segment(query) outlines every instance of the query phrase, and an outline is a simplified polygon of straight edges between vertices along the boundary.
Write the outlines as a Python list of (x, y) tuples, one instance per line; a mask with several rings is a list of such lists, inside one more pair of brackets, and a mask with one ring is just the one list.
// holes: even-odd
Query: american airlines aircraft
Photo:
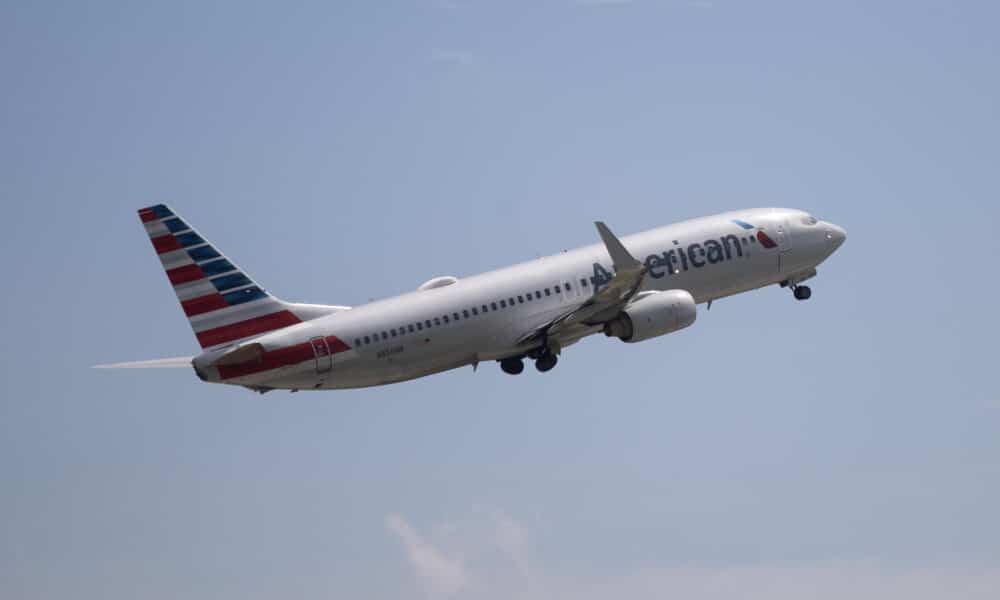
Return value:
[(801, 283), (817, 274), (816, 268), (847, 239), (844, 229), (799, 210), (774, 208), (749, 209), (691, 220), (618, 239), (601, 221), (596, 223), (601, 243), (461, 279), (447, 275), (429, 280), (410, 293), (355, 307), (284, 302), (270, 294), (164, 204), (137, 211), (203, 352), (197, 356), (101, 365), (105, 368), (191, 367), (202, 381), (242, 386), (262, 393), (276, 389), (302, 390), (355, 388), (395, 383), (486, 361), (497, 361), (504, 372), (514, 375), (524, 371), (524, 359), (531, 359), (540, 373), (553, 369), (563, 349), (597, 332), (631, 344), (687, 328), (696, 320), (696, 305), (774, 284), (790, 288), (796, 300), (808, 300), (812, 291)]

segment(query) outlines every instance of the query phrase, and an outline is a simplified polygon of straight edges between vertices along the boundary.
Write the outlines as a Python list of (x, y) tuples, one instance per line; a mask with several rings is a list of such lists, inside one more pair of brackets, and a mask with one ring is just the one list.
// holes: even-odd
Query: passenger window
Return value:
[(449, 318), (447, 315), (443, 315), (442, 318), (443, 322), (446, 324), (450, 323), (449, 322)]
[(559, 284), (556, 284), (554, 287), (554, 291), (558, 294), (561, 290), (561, 288)]
[(546, 296), (551, 296), (551, 293), (550, 288), (546, 288), (545, 287), (544, 292)]
[(481, 309), (484, 314), (488, 312), (488, 308), (486, 304), (482, 305)]
[(541, 299), (541, 292), (536, 290), (535, 293), (535, 298), (537, 299)]
[(440, 326), (441, 325), (441, 321), (440, 318), (435, 318), (433, 319), (435, 327), (436, 326)]
[(408, 325), (408, 329), (409, 333), (413, 333), (415, 332), (415, 328), (413, 324), (409, 324), (411, 325)]
[(388, 339), (388, 336), (386, 331), (382, 331), (381, 334), (382, 340), (384, 340)]
[(567, 281), (564, 285), (565, 290), (569, 291), (571, 289), (570, 287), (570, 283), (568, 282)]
[(515, 303), (515, 302), (513, 297), (512, 297), (508, 299), (508, 302), (511, 307), (513, 307)]
[(587, 281), (585, 278), (581, 278), (580, 283), (582, 287), (587, 287)]
[(417, 322), (417, 327), (418, 331), (422, 331), (423, 327), (423, 325), (421, 322)]
[(475, 307), (471, 308), (473, 316), (474, 315), (478, 315), (478, 309)]
[(506, 308), (507, 305), (506, 300), (501, 299), (500, 302), (500, 307), (502, 308)]
[(524, 303), (524, 299), (523, 295), (517, 295), (518, 303), (522, 304)]
[(355, 341), (355, 346), (359, 346), (362, 345), (361, 339), (360, 338), (356, 338)]
[(498, 311), (498, 307), (496, 302), (492, 302), (490, 306), (491, 306), (492, 310), (496, 311), (497, 309)]
[(466, 319), (470, 318), (470, 314), (469, 310), (465, 309), (464, 311), (463, 309), (463, 315)]
[(397, 336), (397, 332), (396, 329), (392, 329), (391, 328), (390, 333), (392, 337), (396, 337)]
[(429, 320), (425, 320), (424, 324), (428, 329), (432, 327), (432, 324), (430, 320), (428, 319)]
[(365, 345), (370, 344), (370, 336), (366, 336), (368, 335), (364, 336), (364, 343), (367, 344)]
[(454, 312), (453, 315), (453, 319), (456, 321), (460, 320), (460, 316), (458, 312)]

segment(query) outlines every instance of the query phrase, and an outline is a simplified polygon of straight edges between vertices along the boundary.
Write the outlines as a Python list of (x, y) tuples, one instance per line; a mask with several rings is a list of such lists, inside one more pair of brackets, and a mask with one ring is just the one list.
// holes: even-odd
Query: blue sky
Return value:
[[(6, 216), (0, 442), (0, 595), (6, 598), (416, 598), (681, 597), (692, 598), (992, 598), (1000, 584), (1000, 403), (993, 380), (998, 328), (996, 270), (1000, 83), (995, 2), (885, 2), (578, 1), (500, 2), (416, 1), (376, 3), (9, 3), (0, 8), (0, 189)], [(511, 378), (489, 364), (387, 388), (289, 395), (203, 385), (189, 371), (93, 371), (92, 364), (191, 354), (197, 347), (133, 211), (166, 201), (275, 294), (289, 300), (353, 305), (409, 290), (435, 275), (462, 276), (596, 241), (593, 220), (605, 220), (620, 235), (718, 211), (757, 206), (801, 207), (848, 229), (849, 241), (821, 270), (806, 304), (775, 287), (718, 302), (689, 330), (633, 346), (597, 337), (569, 349), (554, 372)]]

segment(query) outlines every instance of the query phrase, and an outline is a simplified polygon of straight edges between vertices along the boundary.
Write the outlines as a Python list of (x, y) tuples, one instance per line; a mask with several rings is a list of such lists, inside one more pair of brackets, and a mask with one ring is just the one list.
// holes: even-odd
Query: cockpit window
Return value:
[(803, 224), (809, 226), (813, 226), (817, 224), (818, 220), (814, 216), (810, 215), (806, 215), (801, 220)]

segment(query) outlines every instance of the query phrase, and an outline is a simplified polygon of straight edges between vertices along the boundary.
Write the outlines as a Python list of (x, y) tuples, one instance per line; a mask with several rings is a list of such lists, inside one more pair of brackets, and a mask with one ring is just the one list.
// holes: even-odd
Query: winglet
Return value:
[(612, 260), (615, 271), (620, 272), (640, 267), (641, 263), (628, 252), (621, 242), (608, 228), (603, 222), (599, 221), (594, 223)]

